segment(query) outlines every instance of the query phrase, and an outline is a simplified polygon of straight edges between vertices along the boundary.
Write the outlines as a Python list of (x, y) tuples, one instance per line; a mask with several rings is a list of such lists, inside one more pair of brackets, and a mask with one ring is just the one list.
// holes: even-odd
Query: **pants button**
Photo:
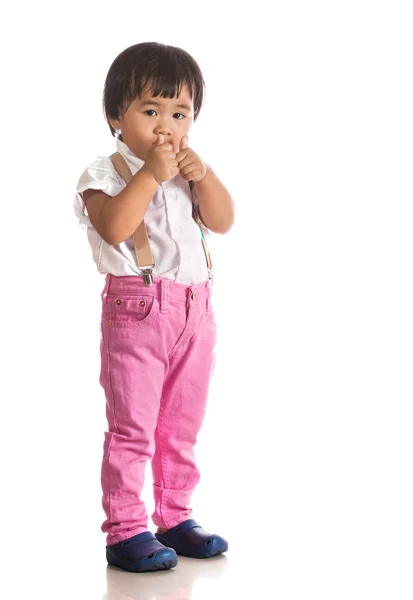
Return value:
[(192, 293), (191, 297), (194, 301), (195, 300), (197, 296), (197, 292), (195, 289)]

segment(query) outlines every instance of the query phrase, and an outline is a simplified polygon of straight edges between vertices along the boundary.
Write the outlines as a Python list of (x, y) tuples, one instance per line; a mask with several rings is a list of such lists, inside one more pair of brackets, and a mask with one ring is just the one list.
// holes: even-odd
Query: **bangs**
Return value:
[(195, 85), (194, 81), (187, 74), (182, 71), (179, 73), (175, 73), (170, 69), (165, 68), (164, 65), (157, 65), (158, 68), (153, 72), (148, 72), (143, 75), (139, 73), (134, 72), (132, 76), (129, 89), (125, 90), (125, 96), (127, 103), (124, 110), (138, 97), (140, 98), (145, 90), (149, 90), (153, 97), (160, 97), (172, 99), (180, 95), (183, 87), (187, 86), (190, 98), (193, 103)]

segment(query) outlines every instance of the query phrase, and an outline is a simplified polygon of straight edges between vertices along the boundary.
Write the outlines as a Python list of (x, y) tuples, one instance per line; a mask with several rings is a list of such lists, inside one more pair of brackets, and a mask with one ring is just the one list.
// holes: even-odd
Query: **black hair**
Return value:
[(183, 86), (187, 84), (194, 108), (194, 121), (196, 121), (204, 101), (205, 85), (202, 73), (198, 64), (189, 53), (180, 48), (154, 42), (144, 42), (128, 47), (117, 56), (110, 67), (106, 77), (103, 94), (103, 107), (105, 116), (113, 136), (115, 136), (115, 129), (110, 125), (109, 118), (118, 119), (127, 109), (136, 97), (141, 97), (142, 90), (150, 83), (152, 96), (157, 96), (173, 98), (179, 95)]

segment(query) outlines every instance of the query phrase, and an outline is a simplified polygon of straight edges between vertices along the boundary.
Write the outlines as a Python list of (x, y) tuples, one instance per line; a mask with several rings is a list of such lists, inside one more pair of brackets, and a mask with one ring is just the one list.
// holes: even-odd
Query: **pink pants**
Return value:
[(216, 324), (211, 303), (211, 288), (209, 282), (190, 286), (155, 277), (153, 286), (147, 287), (140, 276), (114, 276), (108, 273), (102, 294), (101, 345), (101, 365), (100, 382), (105, 392), (108, 429), (105, 433), (101, 478), (103, 495), (102, 502), (106, 517), (101, 529), (107, 534), (107, 546), (148, 530), (148, 515), (141, 494), (144, 483), (144, 470), (148, 460), (152, 458), (153, 485), (155, 504), (152, 520), (157, 527), (170, 528), (191, 517), (190, 500), (200, 477), (194, 456), (194, 448), (204, 417), (209, 385), (215, 363)]

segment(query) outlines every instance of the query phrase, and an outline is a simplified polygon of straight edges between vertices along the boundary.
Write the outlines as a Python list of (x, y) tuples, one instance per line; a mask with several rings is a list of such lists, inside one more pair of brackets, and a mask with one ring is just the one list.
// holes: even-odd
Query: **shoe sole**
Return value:
[(183, 554), (177, 551), (177, 554), (183, 556), (190, 557), (188, 558), (204, 559), (211, 558), (222, 554), (228, 550), (228, 547), (225, 548), (214, 553), (201, 556), (197, 556), (185, 554)]
[(173, 548), (178, 555), (183, 556), (191, 558), (202, 559), (211, 558), (220, 555), (228, 550), (228, 542), (223, 548), (211, 553), (207, 553), (199, 555), (187, 553), (179, 551), (176, 547), (173, 546), (173, 542), (167, 538), (165, 539), (162, 538), (162, 534), (154, 534), (158, 541), (167, 547)]
[(168, 570), (178, 565), (178, 561), (173, 559), (166, 559), (160, 563), (156, 563), (152, 565), (148, 565), (147, 567), (143, 568), (128, 568), (120, 565), (112, 561), (107, 561), (109, 565), (129, 572), (148, 572), (160, 570)]

